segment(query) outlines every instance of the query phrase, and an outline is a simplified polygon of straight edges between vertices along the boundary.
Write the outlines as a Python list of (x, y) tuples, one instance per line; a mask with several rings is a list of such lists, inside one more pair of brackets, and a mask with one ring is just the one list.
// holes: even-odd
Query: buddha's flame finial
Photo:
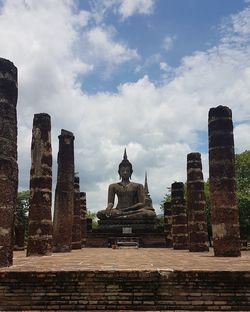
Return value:
[(127, 160), (127, 156), (126, 149), (125, 147), (123, 159), (126, 160)]

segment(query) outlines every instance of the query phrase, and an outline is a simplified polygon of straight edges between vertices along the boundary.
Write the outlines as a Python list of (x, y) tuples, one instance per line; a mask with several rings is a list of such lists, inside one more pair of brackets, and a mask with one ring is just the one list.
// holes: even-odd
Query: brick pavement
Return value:
[(164, 248), (115, 249), (105, 248), (85, 248), (80, 250), (74, 250), (69, 253), (55, 253), (50, 256), (36, 257), (37, 256), (26, 257), (24, 251), (20, 251), (14, 252), (14, 262), (13, 266), (6, 268), (1, 268), (0, 272), (23, 271), (21, 272), (34, 271), (38, 272), (57, 271), (98, 271), (112, 270), (117, 271), (123, 270), (155, 271), (157, 270), (170, 271), (241, 271), (250, 272), (250, 251), (243, 251), (241, 257), (214, 257), (212, 249), (208, 252), (203, 252), (191, 253), (185, 250), (182, 251)]

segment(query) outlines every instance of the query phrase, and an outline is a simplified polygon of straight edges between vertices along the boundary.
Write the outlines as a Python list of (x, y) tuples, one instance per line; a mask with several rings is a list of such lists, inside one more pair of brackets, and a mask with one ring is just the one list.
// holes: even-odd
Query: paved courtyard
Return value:
[(74, 250), (69, 253), (55, 253), (50, 256), (36, 257), (26, 257), (25, 252), (21, 251), (14, 252), (14, 265), (8, 268), (1, 268), (0, 272), (9, 271), (35, 271), (39, 272), (54, 271), (64, 271), (119, 270), (144, 270), (149, 271), (160, 270), (175, 271), (173, 270), (190, 271), (250, 271), (250, 251), (243, 251), (241, 257), (228, 258), (222, 257), (213, 257), (213, 251), (200, 253), (192, 253), (188, 251), (180, 251), (164, 248), (155, 248), (123, 249), (97, 248), (85, 248), (80, 250)]

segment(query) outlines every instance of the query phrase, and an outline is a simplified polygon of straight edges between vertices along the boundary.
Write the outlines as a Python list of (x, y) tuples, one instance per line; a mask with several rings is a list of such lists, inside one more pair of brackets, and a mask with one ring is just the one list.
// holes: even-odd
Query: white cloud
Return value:
[(155, 0), (101, 0), (103, 1), (95, 0), (91, 0), (91, 8), (92, 16), (95, 20), (98, 25), (103, 21), (105, 17), (110, 11), (120, 16), (123, 21), (130, 17), (136, 14), (148, 15), (152, 14), (154, 10)]
[(118, 12), (121, 16), (124, 20), (125, 19), (135, 14), (146, 14), (144, 15), (152, 14), (154, 7), (154, 2), (156, 1), (150, 0), (121, 0), (118, 8)]
[(176, 41), (176, 36), (166, 36), (163, 41), (163, 46), (166, 51), (168, 51), (172, 50), (174, 43), (175, 39)]
[[(217, 46), (204, 52), (198, 52), (184, 58), (180, 67), (175, 70), (175, 78), (158, 86), (146, 76), (135, 82), (122, 83), (115, 93), (104, 92), (89, 96), (84, 93), (78, 82), (79, 75), (87, 75), (98, 61), (117, 65), (137, 58), (136, 50), (129, 49), (125, 44), (115, 41), (113, 30), (107, 27), (95, 26), (89, 30), (89, 12), (77, 14), (72, 1), (15, 1), (4, 1), (0, 16), (0, 55), (13, 61), (18, 68), (19, 72), (18, 124), (19, 130), (18, 140), (20, 176), (20, 187), (27, 188), (29, 183), (30, 145), (33, 113), (46, 112), (52, 116), (52, 129), (54, 164), (54, 174), (56, 170), (56, 158), (59, 132), (62, 127), (75, 133), (75, 153), (76, 171), (80, 173), (82, 191), (87, 191), (88, 207), (94, 211), (105, 208), (108, 184), (118, 179), (117, 168), (122, 158), (124, 147), (127, 147), (128, 156), (134, 167), (133, 180), (143, 182), (145, 169), (147, 170), (151, 196), (156, 207), (163, 198), (167, 186), (176, 181), (186, 181), (186, 154), (192, 151), (199, 151), (200, 146), (207, 146), (207, 119), (209, 108), (219, 105), (228, 105), (232, 110), (235, 123), (235, 143), (237, 149), (242, 150), (250, 147), (246, 134), (249, 130), (250, 108), (250, 51), (248, 37), (250, 13), (247, 9), (240, 13), (244, 19), (239, 19), (237, 15), (232, 18), (231, 25)], [(203, 165), (207, 178), (207, 153), (203, 150)], [(83, 51), (92, 45), (93, 59)], [(163, 60), (159, 58), (158, 64), (164, 68)]]
[(125, 62), (130, 60), (138, 58), (137, 50), (129, 49), (124, 43), (119, 43), (114, 40), (114, 30), (110, 28), (98, 27), (91, 28), (85, 35), (90, 53), (90, 58), (94, 58), (97, 61), (105, 61), (111, 65), (117, 65)]
[(169, 66), (168, 65), (166, 62), (160, 62), (160, 69), (164, 71), (167, 71)]
[(250, 124), (248, 124), (244, 123), (237, 126), (236, 125), (234, 129), (235, 145), (235, 151), (236, 153), (240, 153), (246, 150), (250, 150), (250, 142), (249, 138), (250, 128)]

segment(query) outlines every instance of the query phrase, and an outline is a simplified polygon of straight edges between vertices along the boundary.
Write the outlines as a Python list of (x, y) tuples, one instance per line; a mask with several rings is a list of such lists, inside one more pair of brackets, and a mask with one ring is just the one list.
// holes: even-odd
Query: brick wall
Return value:
[(87, 310), (179, 310), (204, 311), (231, 310), (250, 311), (250, 272), (199, 272), (192, 271), (188, 272), (170, 271), (91, 271), (66, 272), (0, 272), (0, 311), (53, 310), (63, 311), (64, 310), (80, 311)]

